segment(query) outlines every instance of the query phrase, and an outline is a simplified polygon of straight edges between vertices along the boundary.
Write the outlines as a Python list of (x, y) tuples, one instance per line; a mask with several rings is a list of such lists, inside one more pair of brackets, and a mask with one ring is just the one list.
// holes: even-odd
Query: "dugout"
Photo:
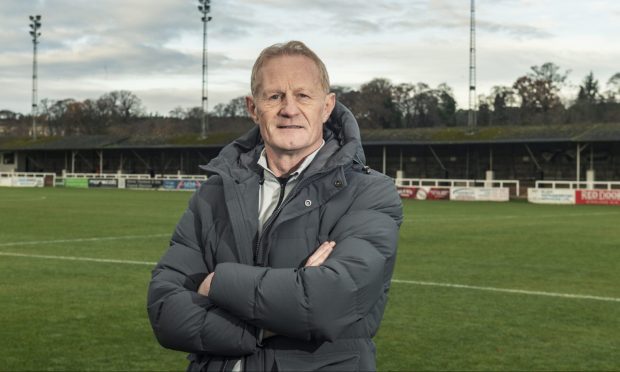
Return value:
[[(377, 130), (362, 130), (362, 137), (368, 165), (395, 178), (396, 170), (402, 170), (406, 178), (484, 179), (488, 170), (493, 170), (495, 179), (517, 179), (526, 187), (538, 180), (586, 180), (587, 170), (594, 170), (595, 180), (620, 181), (620, 124), (583, 124), (574, 125), (502, 127), (481, 127), (471, 134), (463, 127)], [(200, 174), (199, 164), (204, 164), (217, 155), (223, 146), (242, 133), (218, 132), (205, 140), (195, 139), (94, 136), (43, 138), (36, 141), (6, 138), (0, 139), (0, 158), (9, 160), (0, 171), (39, 172), (53, 172), (60, 176), (63, 170), (70, 173), (111, 173)]]

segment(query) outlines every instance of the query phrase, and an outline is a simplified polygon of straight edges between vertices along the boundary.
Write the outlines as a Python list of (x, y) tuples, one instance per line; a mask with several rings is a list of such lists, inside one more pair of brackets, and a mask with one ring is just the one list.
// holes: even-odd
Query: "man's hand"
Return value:
[(214, 272), (208, 274), (201, 284), (197, 292), (202, 295), (207, 297), (209, 293), (212, 280), (213, 280)]
[(334, 241), (326, 241), (318, 247), (314, 253), (309, 257), (304, 267), (314, 267), (319, 266), (324, 263), (324, 262), (328, 257), (333, 250), (336, 244)]

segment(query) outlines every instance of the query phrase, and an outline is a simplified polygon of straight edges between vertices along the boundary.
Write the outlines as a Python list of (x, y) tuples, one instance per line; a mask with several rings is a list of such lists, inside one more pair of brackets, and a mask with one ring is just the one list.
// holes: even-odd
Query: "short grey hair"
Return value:
[(253, 96), (256, 97), (259, 89), (258, 73), (267, 61), (276, 57), (285, 56), (304, 56), (312, 60), (318, 69), (321, 85), (325, 93), (329, 93), (330, 85), (328, 72), (322, 60), (309, 48), (301, 41), (292, 40), (288, 42), (275, 44), (264, 49), (260, 54), (256, 60), (253, 67), (251, 77), (251, 91)]

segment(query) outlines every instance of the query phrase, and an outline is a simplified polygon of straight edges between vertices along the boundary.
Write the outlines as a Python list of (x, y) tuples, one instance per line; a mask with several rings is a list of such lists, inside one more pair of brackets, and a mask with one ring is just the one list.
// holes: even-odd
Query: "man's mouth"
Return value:
[(298, 125), (294, 125), (290, 124), (291, 125), (278, 125), (277, 128), (280, 129), (303, 129), (303, 126)]

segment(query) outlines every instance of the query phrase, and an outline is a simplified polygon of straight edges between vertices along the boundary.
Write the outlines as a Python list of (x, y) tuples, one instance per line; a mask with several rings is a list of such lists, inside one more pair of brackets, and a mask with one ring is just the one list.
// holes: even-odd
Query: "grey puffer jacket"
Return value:
[[(375, 349), (372, 338), (377, 332), (384, 310), (395, 261), (399, 227), (402, 220), (402, 205), (394, 184), (388, 177), (365, 167), (358, 126), (350, 111), (338, 103), (324, 129), (325, 145), (301, 176), (299, 182), (267, 222), (258, 239), (258, 193), (262, 172), (256, 161), (264, 145), (256, 127), (228, 146), (204, 168), (209, 174), (208, 180), (193, 196), (172, 237), (169, 248), (153, 271), (148, 293), (148, 313), (156, 337), (163, 347), (189, 352), (190, 370), (227, 370), (240, 358), (245, 370), (375, 370)], [(336, 248), (320, 267), (304, 267), (305, 261), (321, 243), (328, 240), (336, 241)], [(208, 273), (215, 273), (208, 298), (197, 294), (197, 289)], [(261, 340), (261, 329), (270, 330), (278, 335)]]

